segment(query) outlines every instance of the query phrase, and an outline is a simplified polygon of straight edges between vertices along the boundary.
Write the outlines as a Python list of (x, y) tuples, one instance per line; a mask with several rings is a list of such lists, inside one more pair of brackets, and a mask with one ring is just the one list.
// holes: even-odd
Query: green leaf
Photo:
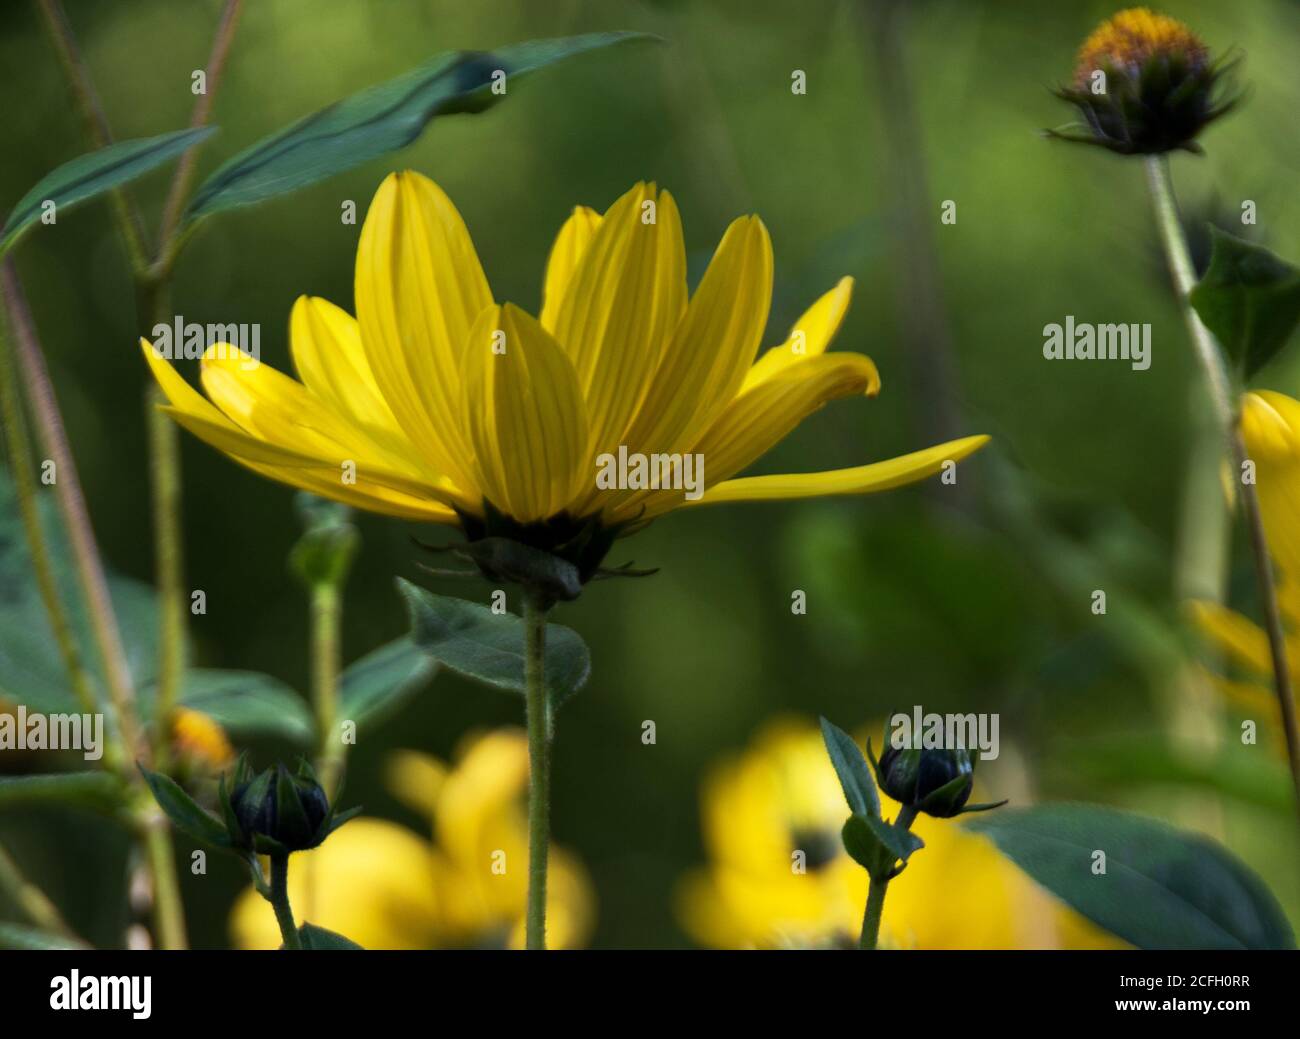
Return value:
[(852, 813), (859, 816), (880, 818), (881, 810), (875, 783), (863, 754), (852, 737), (822, 716), (820, 722), (824, 741), (832, 763), (838, 776), (847, 802)]
[(323, 928), (305, 922), (298, 930), (299, 936), (304, 950), (361, 950), (362, 946), (341, 935)]
[(77, 939), (27, 926), (0, 920), (0, 948), (18, 950), (82, 950), (89, 947)]
[(436, 669), (435, 663), (407, 637), (402, 637), (376, 649), (347, 667), (340, 678), (340, 697), (339, 718), (354, 722), (358, 732), (392, 715), (430, 679)]
[(196, 839), (219, 848), (229, 848), (231, 843), (225, 827), (221, 821), (203, 809), (170, 777), (140, 768), (158, 804), (178, 828)]
[(923, 841), (910, 831), (872, 815), (853, 814), (845, 823), (841, 832), (842, 843), (849, 855), (867, 870), (873, 878), (884, 879), (893, 871), (897, 862), (906, 862), (910, 855), (924, 846)]
[(1199, 316), (1247, 377), (1252, 376), (1280, 351), (1300, 321), (1300, 271), (1265, 248), (1226, 233), (1211, 226), (1213, 246), (1210, 264), (1204, 276), (1190, 294), (1189, 299)]
[(12, 247), (24, 231), (40, 220), (45, 202), (54, 202), (56, 219), (70, 206), (97, 196), (134, 179), (175, 157), (215, 132), (215, 127), (202, 127), (182, 130), (149, 138), (121, 141), (64, 163), (38, 182), (17, 204), (0, 231), (0, 255)]
[[(67, 672), (39, 593), (12, 483), (7, 473), (0, 471), (0, 697), (44, 713), (80, 712), (82, 708), (70, 689)], [(37, 510), (60, 599), (63, 603), (83, 665), (90, 671), (98, 700), (105, 700), (98, 655), (72, 562), (73, 557), (51, 494), (39, 492)], [(145, 584), (110, 573), (108, 577), (109, 591), (122, 635), (129, 668), (138, 683), (147, 684), (156, 676), (157, 659), (156, 636), (158, 625), (154, 591)]]
[(84, 771), (0, 778), (0, 808), (18, 805), (47, 804), (66, 804), (115, 815), (126, 803), (126, 792), (121, 780), (107, 771)]
[[(520, 76), (569, 57), (624, 41), (655, 38), (641, 33), (598, 33), (558, 39), (533, 41), (486, 52), (443, 53), (400, 77), (364, 90), (314, 113), (256, 143), (224, 164), (199, 187), (187, 211), (187, 221), (294, 191), (411, 144), (436, 115), (480, 112), (507, 96)], [(506, 73), (507, 95), (495, 94), (491, 91), (494, 72)]]
[[(524, 671), (525, 632), (522, 620), (513, 614), (494, 614), (488, 607), (458, 599), (437, 595), (399, 578), (396, 585), (407, 602), (413, 643), (440, 664), (453, 671), (493, 687), (523, 694), (525, 690)], [(586, 683), (591, 670), (589, 649), (575, 631), (557, 624), (546, 624), (545, 675), (548, 699), (554, 711)]]
[[(966, 824), (969, 830), (986, 835), (1031, 877), (1089, 919), (1139, 948), (1185, 949), (1294, 948), (1294, 937), (1280, 906), (1259, 877), (1221, 846), (1201, 836), (1179, 831), (1161, 822), (1105, 807), (1080, 804), (1057, 804), (999, 812)], [(1093, 873), (1097, 851), (1105, 853), (1105, 874)]]
[[(274, 677), (258, 672), (231, 670), (189, 668), (183, 674), (180, 704), (214, 718), (236, 741), (258, 737), (274, 737), (301, 746), (310, 743), (314, 738), (315, 722), (309, 707), (301, 695)], [(142, 714), (151, 718), (156, 694), (156, 686), (141, 693)]]

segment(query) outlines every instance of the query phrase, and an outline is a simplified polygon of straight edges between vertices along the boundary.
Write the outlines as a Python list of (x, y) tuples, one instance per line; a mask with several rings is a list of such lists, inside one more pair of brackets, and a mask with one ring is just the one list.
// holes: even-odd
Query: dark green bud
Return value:
[(890, 746), (882, 756), (877, 767), (879, 785), (886, 794), (902, 804), (936, 817), (946, 818), (960, 814), (970, 796), (973, 785), (974, 762), (968, 750), (925, 749), (905, 748), (900, 750)]
[(281, 763), (254, 776), (245, 759), (240, 759), (229, 788), (223, 776), (220, 795), (226, 826), (235, 847), (273, 854), (306, 850), (318, 846), (331, 831), (356, 812), (337, 817), (311, 767), (303, 760), (295, 775)]

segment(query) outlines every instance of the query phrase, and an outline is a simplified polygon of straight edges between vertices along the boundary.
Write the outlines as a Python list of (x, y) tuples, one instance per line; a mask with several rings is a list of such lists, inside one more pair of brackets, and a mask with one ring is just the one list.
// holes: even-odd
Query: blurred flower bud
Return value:
[(1079, 50), (1073, 83), (1055, 92), (1078, 108), (1085, 122), (1059, 131), (1050, 131), (1055, 137), (1100, 146), (1121, 154), (1156, 154), (1178, 149), (1201, 151), (1194, 140), (1204, 127), (1230, 110), (1241, 96), (1228, 82), (1236, 59), (1212, 61), (1206, 45), (1183, 23), (1143, 7), (1121, 11), (1098, 27)]

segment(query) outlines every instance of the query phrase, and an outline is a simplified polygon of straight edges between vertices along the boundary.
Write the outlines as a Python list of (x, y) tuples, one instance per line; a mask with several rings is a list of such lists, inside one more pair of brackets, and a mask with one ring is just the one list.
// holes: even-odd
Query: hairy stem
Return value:
[(158, 948), (170, 950), (181, 950), (187, 948), (187, 939), (184, 912), (176, 869), (174, 848), (171, 831), (165, 817), (152, 804), (145, 810), (147, 817), (144, 822), (143, 842), (153, 884), (154, 925)]
[(545, 687), (545, 665), (546, 611), (529, 592), (524, 597), (524, 618), (526, 633), (525, 662), (526, 708), (530, 772), (528, 815), (529, 839), (529, 876), (526, 923), (526, 948), (541, 950), (546, 949), (546, 899), (550, 830), (550, 720)]
[(1254, 564), (1261, 609), (1268, 638), (1276, 694), (1279, 704), (1296, 799), (1296, 810), (1300, 814), (1300, 740), (1290, 680), (1284, 633), (1256, 486), (1239, 479), (1248, 456), (1240, 428), (1237, 403), (1220, 348), (1189, 302), (1189, 295), (1195, 284), (1195, 273), (1179, 220), (1167, 157), (1153, 155), (1147, 159), (1148, 182), (1162, 242), (1182, 310), (1238, 480), (1238, 492), (1242, 502)]

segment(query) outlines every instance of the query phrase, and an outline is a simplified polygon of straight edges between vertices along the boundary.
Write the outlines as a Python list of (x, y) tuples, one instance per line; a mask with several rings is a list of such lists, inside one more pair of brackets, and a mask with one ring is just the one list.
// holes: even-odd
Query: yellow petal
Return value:
[(1300, 577), (1300, 526), (1295, 520), (1300, 514), (1300, 401), (1271, 390), (1245, 394), (1242, 403), (1241, 428), (1249, 456), (1256, 463), (1256, 481), (1262, 514), (1271, 553), (1284, 574)]
[(826, 496), (867, 494), (894, 488), (918, 481), (939, 472), (947, 461), (959, 461), (987, 443), (989, 436), (979, 435), (960, 439), (885, 461), (852, 468), (815, 473), (760, 476), (729, 480), (706, 491), (701, 500), (683, 502), (687, 505), (719, 504), (728, 502), (782, 500)]
[(290, 344), (294, 365), (303, 384), (337, 413), (373, 434), (391, 437), (401, 432), (377, 385), (362, 346), (358, 323), (350, 314), (323, 298), (302, 296), (295, 301), (290, 320)]
[(494, 506), (522, 523), (543, 519), (565, 508), (571, 502), (579, 479), (585, 475), (594, 480), (587, 463), (587, 421), (577, 379), (567, 355), (535, 319), (511, 304), (487, 309), (475, 324), (464, 359), (464, 393), (465, 435), (475, 454), (475, 483)]
[(803, 360), (822, 355), (838, 331), (851, 300), (854, 282), (852, 277), (842, 277), (833, 289), (826, 293), (796, 321), (784, 343), (769, 350), (756, 361), (747, 372), (741, 388), (742, 394), (757, 385)]
[(437, 471), (468, 487), (464, 471), (467, 456), (460, 415), (460, 358), (475, 318), (492, 302), (489, 288), (464, 222), (449, 198), (429, 179), (409, 171), (387, 177), (375, 195), (363, 227), (357, 253), (356, 303), (363, 344), (379, 389), (401, 427)]
[(654, 185), (638, 184), (611, 207), (574, 272), (556, 319), (556, 338), (571, 357), (588, 410), (591, 453), (616, 448), (643, 398), (667, 342), (681, 319), (686, 297), (685, 256), (680, 217), (669, 193), (656, 197)]
[(145, 339), (140, 341), (144, 355), (171, 406), (161, 409), (181, 425), (237, 462), (265, 477), (364, 509), (423, 522), (457, 524), (455, 511), (421, 491), (411, 494), (373, 482), (367, 470), (357, 470), (355, 483), (344, 483), (341, 461), (297, 452), (259, 439), (235, 424), (189, 385), (166, 359), (160, 356)]
[(1213, 602), (1195, 601), (1190, 604), (1191, 616), (1197, 628), (1237, 665), (1261, 674), (1271, 673), (1271, 657), (1266, 632), (1251, 621), (1237, 613)]
[(747, 367), (756, 352), (768, 315), (772, 285), (772, 253), (769, 235), (758, 217), (744, 217), (733, 222), (724, 236), (665, 353), (638, 414), (624, 441), (631, 450), (644, 453), (675, 452), (694, 442), (719, 411), (735, 397)]
[[(762, 456), (794, 430), (800, 422), (831, 400), (858, 394), (874, 395), (879, 389), (879, 377), (874, 363), (862, 354), (836, 353), (805, 359), (799, 365), (789, 366), (733, 400), (690, 451), (702, 458), (705, 488), (724, 482)], [(643, 497), (630, 499), (619, 507), (622, 514), (632, 514), (644, 507), (644, 516), (648, 518), (673, 508), (683, 499), (682, 489), (651, 491)]]
[(602, 216), (587, 206), (576, 206), (558, 234), (549, 255), (544, 281), (543, 300), (540, 322), (547, 331), (555, 333), (556, 322), (566, 289), (583, 255), (600, 225)]

